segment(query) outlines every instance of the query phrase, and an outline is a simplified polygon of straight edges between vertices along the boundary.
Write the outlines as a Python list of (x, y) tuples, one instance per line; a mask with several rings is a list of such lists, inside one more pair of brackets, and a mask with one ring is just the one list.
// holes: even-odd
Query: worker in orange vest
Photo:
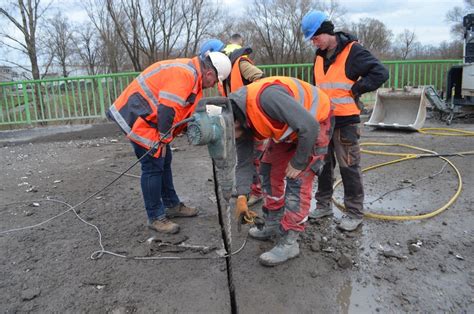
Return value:
[(373, 56), (369, 51), (359, 44), (354, 36), (343, 32), (334, 32), (334, 26), (325, 13), (320, 11), (311, 11), (304, 16), (301, 23), (301, 27), (306, 40), (311, 40), (312, 44), (317, 48), (314, 62), (313, 83), (327, 93), (335, 107), (334, 111), (335, 119), (335, 129), (322, 174), (318, 178), (318, 189), (315, 196), (317, 204), (315, 209), (311, 209), (309, 217), (316, 219), (333, 214), (331, 202), (333, 193), (334, 171), (337, 159), (344, 187), (344, 203), (347, 213), (341, 220), (338, 227), (344, 231), (353, 231), (362, 223), (364, 194), (360, 161), (360, 148), (359, 144), (360, 132), (359, 125), (360, 121), (361, 103), (359, 99), (364, 93), (376, 90), (388, 79), (388, 72), (378, 59)]
[[(230, 43), (222, 51), (228, 56), (231, 61), (232, 67), (231, 73), (221, 86), (219, 84), (219, 90), (224, 97), (242, 87), (260, 79), (264, 76), (264, 72), (254, 65), (254, 63), (249, 56), (252, 52), (251, 47), (242, 47), (243, 39), (240, 34), (234, 34), (231, 36)], [(261, 188), (261, 183), (258, 174), (258, 170), (261, 156), (262, 156), (266, 142), (264, 141), (255, 141), (254, 155), (248, 156), (253, 158), (254, 168), (253, 175), (253, 179), (249, 190), (244, 191), (247, 198), (247, 202), (249, 206), (255, 205), (263, 199)], [(238, 174), (241, 173), (238, 168), (236, 170), (237, 180), (239, 180)]]
[(314, 176), (320, 173), (332, 130), (331, 123), (332, 113), (328, 96), (318, 88), (295, 78), (275, 76), (262, 79), (243, 87), (229, 95), (234, 116), (236, 140), (241, 143), (237, 145), (238, 167), (241, 179), (237, 180), (236, 188), (238, 196), (235, 212), (238, 219), (251, 220), (257, 215), (248, 208), (242, 189), (247, 189), (251, 176), (251, 161), (249, 157), (254, 147), (254, 140), (270, 140), (262, 157), (259, 172), (261, 178), (264, 203), (262, 207), (265, 224), (262, 230), (252, 226), (249, 230), (249, 235), (253, 238), (266, 241), (274, 236), (282, 236), (274, 248), (258, 257), (262, 265), (271, 266), (280, 264), (299, 255), (299, 245), (297, 241), (300, 232), (304, 232), (310, 206)]
[(135, 153), (141, 164), (141, 187), (148, 219), (148, 226), (153, 230), (164, 233), (177, 233), (180, 226), (167, 218), (174, 217), (191, 217), (198, 215), (198, 210), (184, 205), (180, 200), (174, 188), (171, 167), (172, 154), (169, 144), (177, 134), (181, 132), (186, 125), (175, 126), (191, 116), (198, 102), (202, 97), (202, 90), (214, 86), (219, 81), (225, 80), (231, 71), (231, 63), (227, 56), (220, 52), (211, 52), (205, 58), (179, 59), (160, 61), (153, 64), (147, 68), (127, 86), (108, 111), (108, 116), (114, 120), (131, 141)]

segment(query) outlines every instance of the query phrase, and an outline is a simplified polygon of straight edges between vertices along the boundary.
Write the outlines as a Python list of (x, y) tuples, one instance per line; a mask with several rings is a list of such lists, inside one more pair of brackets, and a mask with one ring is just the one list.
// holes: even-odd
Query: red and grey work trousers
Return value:
[(259, 172), (261, 180), (264, 203), (262, 209), (265, 214), (283, 212), (280, 224), (283, 230), (304, 231), (310, 207), (314, 177), (316, 172), (321, 168), (330, 139), (331, 131), (331, 121), (330, 118), (320, 123), (320, 132), (313, 151), (309, 165), (294, 179), (286, 178), (285, 171), (289, 162), (296, 151), (296, 143), (276, 143), (272, 141), (268, 144), (261, 160)]

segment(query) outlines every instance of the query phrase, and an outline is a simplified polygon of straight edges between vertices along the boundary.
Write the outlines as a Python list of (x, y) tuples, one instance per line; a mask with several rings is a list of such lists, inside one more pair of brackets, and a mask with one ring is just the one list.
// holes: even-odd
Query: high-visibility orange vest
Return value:
[[(164, 143), (170, 143), (174, 136), (182, 130), (184, 126), (174, 130), (165, 139), (157, 127), (158, 122), (157, 109), (160, 104), (174, 109), (175, 113), (173, 124), (188, 118), (194, 110), (197, 103), (202, 97), (202, 78), (199, 58), (195, 57), (191, 59), (176, 59), (157, 62), (148, 67), (135, 79), (126, 88), (110, 108), (108, 113), (117, 123), (126, 134), (128, 138), (146, 149), (151, 149), (160, 139)], [(155, 156), (160, 156), (161, 149), (157, 149)]]
[(326, 73), (324, 73), (324, 59), (320, 56), (316, 57), (314, 68), (314, 73), (316, 85), (324, 91), (331, 98), (331, 103), (335, 106), (334, 113), (335, 116), (342, 116), (359, 115), (360, 111), (351, 94), (352, 85), (356, 82), (348, 78), (345, 73), (345, 67), (348, 56), (352, 47), (355, 42), (351, 42), (337, 55), (334, 63), (330, 65)]
[[(306, 82), (294, 78), (279, 76), (275, 76), (261, 79), (244, 87), (247, 89), (246, 96), (247, 105), (246, 110), (248, 124), (254, 131), (255, 137), (260, 140), (271, 138), (278, 142), (286, 141), (291, 142), (297, 140), (297, 134), (293, 129), (283, 122), (274, 120), (267, 115), (262, 108), (260, 102), (260, 96), (264, 89), (271, 85), (278, 85), (284, 87), (299, 105), (303, 106), (318, 122), (326, 120), (330, 116), (331, 106), (328, 96), (318, 88)], [(289, 106), (288, 110), (292, 110)]]
[(224, 82), (225, 85), (229, 81), (230, 91), (226, 91), (225, 87), (221, 84), (218, 85), (218, 89), (220, 94), (225, 97), (227, 97), (229, 93), (231, 93), (235, 91), (241, 87), (245, 85), (243, 79), (242, 74), (240, 70), (240, 61), (244, 60), (252, 64), (254, 64), (252, 60), (249, 59), (246, 55), (242, 55), (236, 59), (232, 65), (232, 67), (231, 72), (229, 76)]

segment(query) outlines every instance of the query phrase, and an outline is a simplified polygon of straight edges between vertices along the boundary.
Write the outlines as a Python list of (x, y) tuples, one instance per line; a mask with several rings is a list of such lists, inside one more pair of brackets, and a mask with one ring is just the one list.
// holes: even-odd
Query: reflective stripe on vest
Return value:
[[(172, 67), (179, 67), (183, 68), (192, 72), (194, 76), (194, 80), (197, 81), (197, 72), (194, 66), (185, 64), (179, 63), (173, 63), (169, 64), (159, 65), (157, 68), (144, 75), (140, 75), (137, 79), (140, 86), (147, 96), (152, 102), (155, 107), (158, 108), (159, 102), (146, 83), (146, 80), (159, 72), (164, 69)], [(183, 107), (186, 106), (186, 101), (180, 97), (174, 94), (166, 92), (160, 92), (158, 96), (167, 99), (177, 103)]]
[(140, 142), (150, 147), (150, 148), (154, 146), (156, 142), (152, 141), (137, 134), (133, 132), (127, 123), (123, 118), (122, 116), (113, 104), (109, 109), (109, 111), (112, 115), (114, 119), (119, 125), (129, 138), (134, 140), (135, 141)]
[(334, 112), (335, 116), (342, 116), (357, 115), (361, 113), (351, 94), (351, 89), (355, 81), (353, 81), (346, 76), (345, 71), (346, 62), (351, 49), (355, 42), (351, 42), (336, 56), (336, 60), (329, 67), (326, 73), (324, 73), (324, 59), (320, 56), (316, 57), (314, 68), (314, 74), (316, 85), (327, 93), (335, 107)]
[(247, 117), (248, 124), (255, 132), (257, 138), (261, 139), (268, 138), (272, 138), (276, 141), (282, 141), (286, 140), (293, 141), (298, 137), (293, 129), (283, 122), (275, 120), (268, 116), (261, 107), (260, 100), (260, 95), (265, 88), (272, 85), (280, 86), (288, 91), (288, 95), (294, 99), (297, 104), (301, 106), (313, 116), (316, 121), (327, 119), (330, 111), (330, 105), (328, 97), (324, 93), (320, 93), (318, 88), (295, 78), (285, 77), (268, 77), (257, 81), (246, 86)]

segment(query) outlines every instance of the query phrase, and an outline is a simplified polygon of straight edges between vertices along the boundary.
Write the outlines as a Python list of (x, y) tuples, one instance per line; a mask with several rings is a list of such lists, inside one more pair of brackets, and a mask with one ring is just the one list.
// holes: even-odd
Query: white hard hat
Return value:
[(231, 71), (231, 67), (232, 67), (230, 60), (226, 55), (220, 52), (217, 52), (213, 51), (215, 52), (210, 52), (208, 55), (214, 67), (217, 71), (217, 76), (219, 81), (222, 82), (228, 77)]

